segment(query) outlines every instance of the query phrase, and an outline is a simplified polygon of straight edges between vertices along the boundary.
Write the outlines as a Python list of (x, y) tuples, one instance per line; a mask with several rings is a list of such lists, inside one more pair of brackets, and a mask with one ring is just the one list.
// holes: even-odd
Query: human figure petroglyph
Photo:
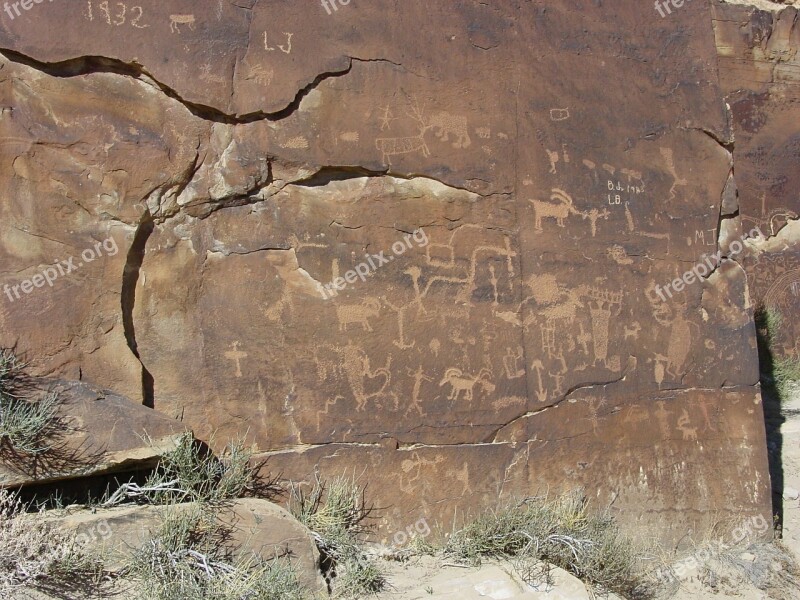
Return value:
[(599, 361), (607, 362), (610, 320), (611, 316), (618, 316), (621, 310), (623, 294), (591, 287), (585, 295), (589, 300), (589, 307), (592, 324), (592, 329), (594, 345), (594, 354), (595, 364)]
[(441, 387), (448, 383), (451, 387), (451, 392), (447, 399), (452, 400), (457, 400), (463, 391), (465, 401), (472, 401), (475, 387), (478, 383), (484, 392), (490, 394), (494, 392), (495, 386), (491, 381), (493, 377), (492, 372), (485, 368), (481, 369), (477, 376), (465, 375), (459, 368), (449, 368), (439, 385)]
[(236, 341), (231, 344), (231, 350), (224, 353), (224, 356), (228, 359), (234, 361), (236, 366), (235, 377), (240, 378), (243, 376), (241, 368), (241, 360), (248, 357), (248, 354), (239, 350), (242, 342)]
[[(427, 467), (436, 466), (446, 459), (440, 455), (432, 460), (422, 458), (417, 451), (414, 451), (409, 459), (406, 459), (401, 462), (401, 473), (397, 475), (400, 479), (400, 489), (405, 493), (419, 493), (420, 490), (414, 484), (422, 477), (422, 468)], [(409, 485), (404, 485), (406, 475), (413, 471), (415, 471), (414, 475), (409, 477), (407, 481)]]
[(587, 212), (579, 212), (583, 219), (589, 219), (590, 223), (592, 237), (595, 237), (597, 232), (597, 222), (600, 218), (607, 220), (610, 215), (610, 213), (606, 208), (601, 211), (597, 209), (592, 209)]
[(665, 407), (666, 401), (660, 400), (656, 402), (659, 408), (656, 412), (657, 418), (663, 439), (668, 440), (671, 436), (671, 429), (669, 421), (670, 413)]
[(353, 323), (360, 324), (365, 332), (372, 332), (373, 330), (369, 322), (369, 318), (374, 318), (379, 316), (381, 308), (381, 302), (374, 298), (367, 298), (360, 304), (343, 304), (336, 307), (336, 311), (339, 324), (339, 330), (343, 332), (347, 330), (347, 326)]
[(668, 171), (673, 178), (673, 183), (670, 189), (670, 196), (669, 200), (673, 200), (676, 195), (675, 189), (679, 186), (684, 186), (688, 185), (688, 181), (684, 178), (679, 178), (674, 160), (673, 148), (660, 147), (659, 150), (666, 163)]
[(550, 167), (549, 174), (557, 174), (557, 168), (556, 166), (560, 159), (560, 155), (558, 151), (552, 151), (548, 149), (545, 149), (550, 163)]
[(524, 358), (524, 350), (522, 346), (517, 346), (517, 349), (507, 348), (506, 353), (503, 359), (504, 368), (507, 379), (516, 379), (524, 376), (525, 370), (520, 365)]
[(194, 14), (174, 14), (169, 16), (170, 22), (170, 30), (174, 33), (181, 34), (180, 25), (188, 25), (190, 30), (194, 31), (196, 22)]
[(455, 472), (456, 477), (456, 481), (457, 481), (463, 484), (461, 495), (462, 497), (469, 493), (473, 492), (472, 488), (470, 484), (469, 465), (468, 463), (465, 463), (461, 470)]
[(589, 419), (592, 424), (593, 433), (598, 437), (599, 420), (606, 417), (600, 417), (600, 409), (607, 404), (607, 400), (605, 398), (599, 399), (592, 397), (582, 399), (588, 404)]
[(413, 409), (416, 409), (420, 416), (424, 417), (428, 415), (422, 410), (420, 396), (422, 384), (424, 382), (434, 382), (434, 378), (427, 377), (424, 373), (423, 367), (420, 365), (416, 371), (407, 370), (408, 375), (414, 378), (414, 385), (412, 393), (412, 399), (411, 404), (406, 411), (405, 416)]

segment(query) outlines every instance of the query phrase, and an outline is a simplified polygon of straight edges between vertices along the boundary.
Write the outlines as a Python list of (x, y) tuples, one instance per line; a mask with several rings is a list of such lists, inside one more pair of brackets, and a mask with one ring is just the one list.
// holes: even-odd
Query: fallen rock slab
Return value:
[(0, 487), (15, 487), (118, 472), (154, 465), (160, 456), (175, 448), (180, 437), (187, 429), (182, 423), (112, 392), (84, 383), (58, 380), (47, 385), (48, 389), (57, 393), (61, 401), (58, 410), (58, 428), (48, 440), (53, 449), (43, 454), (34, 456), (14, 451), (8, 444), (0, 448)]

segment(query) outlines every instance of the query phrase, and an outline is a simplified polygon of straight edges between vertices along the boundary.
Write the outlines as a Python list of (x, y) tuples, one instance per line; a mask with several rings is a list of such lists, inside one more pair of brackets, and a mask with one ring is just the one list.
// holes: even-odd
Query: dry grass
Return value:
[(309, 597), (300, 586), (290, 563), (281, 559), (266, 561), (256, 555), (235, 558), (232, 549), (225, 544), (226, 530), (218, 521), (216, 512), (210, 504), (193, 505), (193, 509), (168, 510), (159, 530), (135, 553), (125, 574), (125, 578), (135, 582), (136, 599), (147, 600), (303, 600)]
[(32, 589), (65, 591), (70, 589), (93, 590), (99, 586), (103, 572), (101, 560), (80, 547), (74, 537), (59, 531), (44, 519), (43, 512), (27, 513), (20, 500), (5, 490), (0, 490), (0, 598), (12, 598), (12, 594)]
[(477, 566), (484, 558), (511, 559), (522, 578), (531, 583), (540, 583), (547, 575), (546, 563), (561, 567), (602, 592), (614, 592), (629, 598), (647, 598), (651, 593), (644, 587), (642, 553), (633, 542), (622, 535), (610, 516), (590, 514), (586, 500), (581, 494), (569, 494), (556, 499), (532, 498), (482, 515), (462, 529), (453, 533), (444, 548), (444, 554), (449, 560)]
[(365, 502), (365, 489), (359, 486), (355, 480), (344, 477), (337, 477), (326, 484), (317, 476), (311, 490), (305, 493), (300, 486), (292, 485), (290, 491), (290, 510), (298, 520), (311, 530), (323, 558), (323, 570), (335, 597), (344, 598), (360, 598), (379, 592), (387, 587), (386, 575), (376, 559), (365, 553), (360, 537), (368, 531), (365, 523), (373, 510)]

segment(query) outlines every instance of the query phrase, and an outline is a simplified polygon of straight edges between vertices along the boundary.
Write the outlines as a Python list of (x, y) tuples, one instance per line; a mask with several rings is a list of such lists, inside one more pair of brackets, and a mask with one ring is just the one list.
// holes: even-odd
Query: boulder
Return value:
[[(300, 584), (313, 593), (324, 593), (327, 589), (320, 568), (320, 556), (310, 532), (283, 508), (264, 499), (238, 499), (219, 511), (219, 521), (226, 529), (225, 545), (237, 556), (248, 557), (253, 553), (267, 560), (282, 557), (288, 558), (295, 570)], [(104, 557), (106, 570), (114, 571), (122, 569), (133, 553), (158, 531), (168, 510), (186, 511), (195, 509), (195, 504), (189, 503), (173, 507), (155, 506), (127, 506), (105, 509), (69, 511), (65, 515), (54, 520), (62, 530), (76, 533), (78, 542), (85, 548)]]
[(5, 444), (0, 455), (0, 487), (10, 487), (46, 484), (64, 480), (82, 478), (128, 471), (155, 465), (161, 455), (175, 448), (181, 436), (187, 429), (185, 425), (115, 393), (86, 383), (56, 380), (38, 382), (39, 387), (55, 392), (59, 399), (57, 426), (47, 440), (52, 449), (36, 456), (17, 452)]

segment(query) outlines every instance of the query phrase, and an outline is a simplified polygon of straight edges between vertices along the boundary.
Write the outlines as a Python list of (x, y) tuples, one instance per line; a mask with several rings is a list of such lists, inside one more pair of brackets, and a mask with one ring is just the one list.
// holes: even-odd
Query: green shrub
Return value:
[(258, 482), (257, 467), (251, 466), (252, 452), (246, 449), (243, 442), (232, 442), (227, 445), (218, 459), (207, 447), (194, 440), (192, 434), (188, 432), (182, 435), (175, 449), (164, 454), (153, 472), (142, 486), (134, 483), (125, 483), (103, 505), (108, 506), (128, 500), (158, 504), (167, 504), (187, 501), (214, 503), (236, 499), (254, 490)]
[(454, 561), (476, 565), (486, 558), (513, 559), (523, 580), (531, 582), (547, 574), (540, 563), (550, 563), (566, 570), (602, 591), (614, 592), (630, 598), (645, 597), (639, 554), (631, 541), (623, 536), (610, 516), (589, 514), (585, 497), (578, 494), (569, 494), (553, 500), (532, 498), (482, 515), (451, 536), (444, 549), (444, 555)]
[(48, 392), (38, 399), (33, 397), (37, 391), (25, 371), (27, 365), (18, 359), (14, 352), (8, 349), (0, 349), (0, 444), (7, 444), (14, 452), (32, 455), (44, 454), (52, 449), (51, 435), (59, 421), (58, 410), (60, 403), (58, 395), (54, 392)]
[(290, 489), (290, 510), (298, 520), (311, 530), (323, 558), (323, 565), (326, 571), (325, 575), (332, 587), (335, 598), (358, 598), (381, 591), (387, 586), (385, 574), (375, 559), (365, 552), (360, 537), (369, 530), (364, 524), (373, 510), (365, 503), (365, 489), (359, 487), (355, 481), (344, 477), (337, 477), (325, 485), (317, 475), (311, 490), (305, 493), (300, 486), (292, 485)]

